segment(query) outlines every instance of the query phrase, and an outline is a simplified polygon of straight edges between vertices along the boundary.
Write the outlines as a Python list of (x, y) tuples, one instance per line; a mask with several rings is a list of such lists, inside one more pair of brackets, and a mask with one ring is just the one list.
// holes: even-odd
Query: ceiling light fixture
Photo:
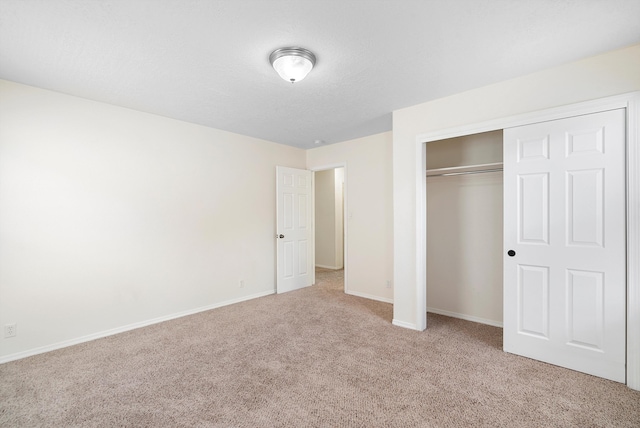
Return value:
[(312, 52), (306, 49), (297, 47), (287, 47), (274, 50), (269, 57), (269, 61), (273, 67), (284, 80), (293, 83), (303, 80), (312, 69), (316, 62), (316, 57)]

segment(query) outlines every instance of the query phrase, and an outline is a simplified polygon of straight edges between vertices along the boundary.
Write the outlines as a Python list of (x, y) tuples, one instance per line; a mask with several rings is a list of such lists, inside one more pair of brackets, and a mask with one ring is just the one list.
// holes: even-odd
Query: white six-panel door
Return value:
[(312, 285), (313, 280), (312, 223), (312, 188), (311, 171), (277, 166), (276, 170), (277, 180), (276, 190), (277, 196), (277, 292), (281, 293)]
[(625, 383), (625, 309), (626, 305), (625, 222), (625, 111), (621, 109), (507, 129), (504, 133), (504, 351), (517, 354)]

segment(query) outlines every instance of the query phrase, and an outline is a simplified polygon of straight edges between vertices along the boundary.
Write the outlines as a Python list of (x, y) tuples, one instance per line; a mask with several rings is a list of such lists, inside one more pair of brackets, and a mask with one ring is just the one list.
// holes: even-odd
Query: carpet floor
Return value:
[(342, 271), (318, 270), (316, 286), (279, 295), (273, 295), (209, 311), (0, 365), (0, 427), (605, 427), (640, 427), (640, 393), (617, 383), (501, 352), (502, 329), (429, 313), (427, 331), (418, 332), (392, 326), (392, 305), (343, 294)]

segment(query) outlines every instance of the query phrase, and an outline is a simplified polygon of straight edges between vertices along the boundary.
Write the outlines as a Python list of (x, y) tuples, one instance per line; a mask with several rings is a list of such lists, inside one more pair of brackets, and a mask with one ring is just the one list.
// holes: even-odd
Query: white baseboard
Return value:
[(315, 264), (315, 267), (324, 268), (326, 269), (337, 270), (343, 269), (343, 267), (332, 266), (317, 264)]
[(469, 315), (452, 312), (438, 309), (430, 307), (427, 307), (427, 312), (461, 319), (465, 320), (493, 326), (503, 328), (503, 323), (492, 320), (482, 318)]
[(67, 347), (105, 337), (174, 319), (195, 314), (201, 312), (222, 307), (265, 296), (275, 294), (275, 290), (271, 290), (225, 301), (189, 310), (123, 326), (64, 341), (0, 357), (0, 364)]
[(365, 293), (358, 292), (354, 291), (349, 291), (345, 290), (345, 293), (351, 295), (359, 297), (366, 298), (372, 300), (381, 301), (379, 302), (389, 303), (393, 304), (393, 299), (376, 296)]
[(405, 328), (413, 330), (418, 330), (416, 324), (406, 322), (395, 319), (393, 319), (392, 324), (396, 326)]

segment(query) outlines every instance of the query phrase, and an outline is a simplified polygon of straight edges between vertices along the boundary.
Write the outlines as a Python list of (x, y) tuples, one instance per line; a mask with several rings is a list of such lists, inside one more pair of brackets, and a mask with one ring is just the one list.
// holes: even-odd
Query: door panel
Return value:
[(544, 135), (539, 137), (531, 139), (518, 139), (518, 150), (517, 154), (518, 162), (522, 162), (540, 160), (544, 160), (549, 158), (549, 135)]
[(604, 276), (602, 272), (583, 271), (567, 269), (567, 297), (568, 345), (581, 346), (602, 351), (604, 325)]
[[(625, 247), (625, 111), (621, 109), (513, 128), (504, 130), (504, 235), (505, 239), (504, 278), (504, 350), (621, 382), (625, 382), (625, 310), (626, 306)], [(506, 255), (508, 250), (514, 250), (513, 256)]]
[(548, 267), (518, 265), (518, 310), (519, 314), (518, 325), (518, 332), (543, 338), (548, 338), (549, 290), (549, 280)]
[(524, 174), (519, 176), (518, 206), (519, 222), (519, 243), (541, 244), (545, 245), (549, 243), (549, 184), (548, 173), (540, 174)]
[(312, 253), (309, 248), (312, 242), (311, 203), (311, 196), (312, 188), (310, 171), (283, 167), (276, 167), (277, 183), (276, 189), (277, 197), (277, 292), (280, 293), (293, 290), (311, 285), (313, 280), (312, 269)]
[(592, 169), (594, 170), (567, 171), (567, 220), (568, 241), (566, 245), (603, 247), (604, 229), (604, 169)]

